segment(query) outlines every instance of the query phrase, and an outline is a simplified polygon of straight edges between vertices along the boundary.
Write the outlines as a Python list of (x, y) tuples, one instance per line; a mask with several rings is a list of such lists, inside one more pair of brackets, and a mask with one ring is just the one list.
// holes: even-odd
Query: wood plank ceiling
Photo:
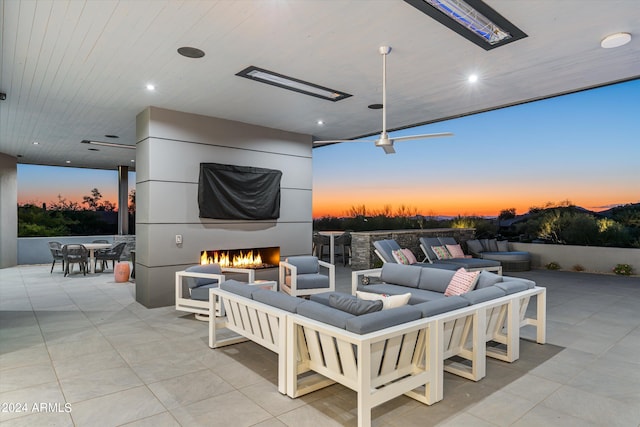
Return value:
[[(312, 135), (316, 139), (341, 139), (373, 134), (381, 130), (381, 112), (367, 109), (367, 105), (381, 102), (381, 60), (376, 48), (382, 44), (394, 47), (388, 61), (388, 127), (401, 128), (640, 77), (640, 11), (637, 0), (583, 1), (490, 0), (485, 2), (527, 33), (529, 37), (490, 51), (484, 51), (401, 0), (250, 0), (236, 1), (84, 0), (1, 0), (0, 5), (1, 42), (0, 89), (8, 98), (0, 103), (0, 152), (19, 157), (21, 163), (63, 165), (111, 169), (120, 164), (129, 165), (136, 151), (102, 147), (98, 153), (79, 143), (82, 139), (105, 140), (105, 134), (119, 135), (118, 143), (135, 144), (135, 116), (149, 105), (245, 122)], [(348, 99), (333, 103), (234, 76), (250, 64), (352, 94)], [(608, 34), (624, 31), (635, 35), (630, 44), (614, 49), (601, 49), (600, 40)], [(175, 52), (181, 46), (194, 46), (207, 52), (202, 59), (186, 59)], [(465, 80), (470, 72), (479, 73), (480, 81), (472, 87)], [(156, 92), (146, 91), (146, 83), (156, 84)]]

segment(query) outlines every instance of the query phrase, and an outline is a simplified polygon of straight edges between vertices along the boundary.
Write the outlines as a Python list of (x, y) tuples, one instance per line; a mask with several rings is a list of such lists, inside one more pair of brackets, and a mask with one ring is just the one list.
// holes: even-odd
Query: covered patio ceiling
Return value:
[[(135, 146), (135, 116), (149, 105), (313, 135), (314, 139), (347, 139), (374, 134), (381, 130), (381, 112), (366, 107), (381, 102), (381, 62), (378, 47), (385, 44), (394, 47), (388, 59), (388, 128), (395, 129), (447, 119), (640, 77), (640, 9), (636, 0), (616, 1), (582, 1), (486, 0), (487, 4), (522, 30), (527, 37), (491, 50), (482, 49), (402, 0), (336, 0), (150, 1), (2, 0), (0, 6), (2, 33), (0, 64), (0, 92), (7, 94), (0, 104), (0, 152), (19, 157), (19, 163), (112, 169), (119, 165), (134, 167), (134, 150), (81, 144), (82, 140), (110, 141)], [(251, 65), (353, 95), (336, 103), (235, 76)], [(611, 50), (599, 46), (606, 35), (619, 32), (632, 33), (631, 43)], [(180, 56), (176, 49), (186, 46), (202, 49), (206, 56), (196, 59)], [(480, 77), (475, 85), (468, 84), (467, 77), (474, 72)], [(146, 90), (146, 84), (155, 84), (155, 91)]]

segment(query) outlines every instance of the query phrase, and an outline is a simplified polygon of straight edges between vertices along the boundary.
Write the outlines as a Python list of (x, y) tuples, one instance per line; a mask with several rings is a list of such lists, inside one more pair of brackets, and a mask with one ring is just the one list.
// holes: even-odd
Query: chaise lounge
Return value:
[(484, 270), (496, 272), (498, 274), (502, 274), (502, 266), (500, 262), (495, 260), (487, 260), (464, 256), (460, 246), (453, 237), (422, 237), (419, 239), (421, 248), (427, 261), (434, 266), (443, 264), (448, 265), (452, 264), (457, 268), (464, 268), (469, 271), (475, 271)]
[(469, 253), (476, 257), (487, 260), (499, 261), (502, 265), (504, 270), (509, 272), (526, 271), (530, 270), (531, 256), (530, 252), (520, 251), (515, 251), (509, 250), (508, 240), (499, 241), (495, 239), (474, 239), (466, 242)]

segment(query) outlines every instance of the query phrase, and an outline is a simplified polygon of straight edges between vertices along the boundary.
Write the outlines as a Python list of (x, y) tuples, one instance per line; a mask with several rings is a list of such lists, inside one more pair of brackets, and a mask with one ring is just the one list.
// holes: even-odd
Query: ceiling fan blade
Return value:
[(442, 133), (437, 133), (417, 135), (401, 136), (402, 137), (391, 138), (394, 142), (412, 140), (443, 137), (453, 136), (454, 134), (449, 132), (446, 132)]
[(394, 145), (383, 145), (381, 146), (382, 147), (386, 154), (393, 154), (396, 152), (393, 146)]
[(313, 142), (314, 146), (319, 146), (337, 143), (350, 142), (376, 142), (373, 140), (364, 140), (358, 139), (360, 140), (325, 140), (315, 141)]

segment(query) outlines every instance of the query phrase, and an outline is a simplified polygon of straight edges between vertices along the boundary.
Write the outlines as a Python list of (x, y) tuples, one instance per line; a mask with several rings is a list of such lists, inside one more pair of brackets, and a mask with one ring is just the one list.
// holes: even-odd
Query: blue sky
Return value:
[(350, 207), (363, 205), (369, 210), (381, 210), (386, 204), (394, 211), (402, 205), (415, 208), (420, 213), (427, 215), (497, 215), (501, 209), (515, 207), (518, 213), (525, 213), (529, 207), (568, 200), (587, 209), (602, 210), (609, 206), (640, 201), (640, 79), (623, 83), (400, 131), (394, 136), (449, 131), (455, 133), (455, 137), (401, 142), (395, 144), (396, 154), (388, 155), (370, 143), (344, 143), (315, 149), (313, 163), (314, 217), (329, 215), (342, 216)]

